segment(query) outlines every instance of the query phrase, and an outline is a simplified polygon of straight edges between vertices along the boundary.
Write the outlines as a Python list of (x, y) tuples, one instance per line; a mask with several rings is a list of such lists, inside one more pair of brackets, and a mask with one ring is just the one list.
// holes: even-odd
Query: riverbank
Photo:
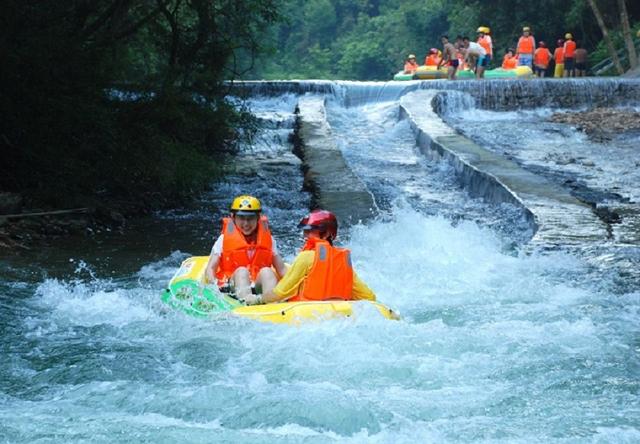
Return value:
[(59, 209), (48, 207), (28, 207), (23, 204), (25, 199), (17, 193), (0, 193), (0, 251), (27, 250), (47, 245), (50, 241), (67, 236), (91, 236), (105, 232), (122, 232), (126, 227), (128, 220), (148, 215), (157, 210), (172, 208), (185, 202), (185, 198), (168, 198), (158, 194), (144, 194), (137, 201), (117, 199), (105, 199), (98, 203), (94, 200), (87, 200), (87, 206)]

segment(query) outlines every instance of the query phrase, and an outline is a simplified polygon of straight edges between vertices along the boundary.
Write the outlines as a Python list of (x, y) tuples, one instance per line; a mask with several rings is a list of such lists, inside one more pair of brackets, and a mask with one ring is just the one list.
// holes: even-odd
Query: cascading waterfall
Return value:
[(474, 97), (478, 106), (485, 109), (504, 110), (519, 108), (550, 107), (616, 106), (637, 104), (640, 99), (640, 80), (612, 78), (587, 78), (583, 79), (511, 80), (485, 80), (449, 81), (445, 80), (394, 82), (316, 81), (258, 81), (234, 82), (237, 94), (246, 94), (271, 96), (283, 94), (303, 94), (307, 93), (332, 94), (345, 106), (359, 106), (367, 103), (396, 100), (406, 93), (420, 89), (454, 90), (468, 93)]

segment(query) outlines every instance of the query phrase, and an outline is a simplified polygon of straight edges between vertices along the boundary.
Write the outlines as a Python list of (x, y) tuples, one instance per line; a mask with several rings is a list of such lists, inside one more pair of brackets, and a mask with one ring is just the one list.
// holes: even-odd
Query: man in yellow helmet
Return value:
[(563, 53), (564, 55), (564, 77), (575, 77), (575, 56), (576, 44), (571, 33), (566, 33)]
[[(276, 242), (269, 229), (267, 217), (261, 214), (261, 203), (257, 198), (247, 195), (235, 197), (230, 207), (231, 215), (222, 219), (222, 230), (212, 249), (206, 269), (206, 277), (209, 282), (217, 282), (220, 288), (226, 287), (235, 292), (235, 296), (239, 299), (251, 303), (259, 302), (261, 298), (260, 293), (270, 292), (276, 285), (278, 281), (278, 276), (283, 276), (286, 271), (284, 262), (278, 252)], [(255, 287), (256, 295), (252, 293), (252, 283)]]
[(489, 67), (490, 64), (493, 58), (493, 49), (492, 40), (490, 34), (490, 28), (484, 26), (480, 26), (477, 30), (478, 37), (477, 42), (479, 44), (484, 48), (486, 52), (485, 59), (486, 62), (485, 67)]
[(526, 26), (522, 28), (522, 35), (519, 39), (517, 44), (516, 51), (518, 59), (518, 66), (528, 66), (533, 69), (533, 61), (534, 53), (536, 48), (536, 44), (535, 39), (531, 33), (530, 27)]

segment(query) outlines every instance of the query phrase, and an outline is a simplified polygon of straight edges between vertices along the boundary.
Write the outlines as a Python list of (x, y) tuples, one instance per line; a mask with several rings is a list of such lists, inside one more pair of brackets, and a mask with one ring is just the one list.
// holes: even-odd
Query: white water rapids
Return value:
[[(375, 222), (342, 229), (342, 243), (352, 249), (355, 268), (383, 302), (402, 314), (401, 322), (385, 321), (373, 311), (363, 311), (355, 318), (291, 327), (236, 319), (200, 320), (167, 310), (158, 295), (183, 258), (191, 254), (208, 254), (216, 227), (211, 220), (220, 216), (234, 193), (253, 192), (263, 199), (286, 258), (292, 259), (301, 241), (294, 227), (308, 204), (298, 166), (290, 163), (274, 164), (258, 177), (232, 176), (203, 198), (201, 209), (161, 215), (152, 222), (162, 227), (192, 224), (180, 236), (191, 241), (154, 245), (158, 258), (114, 275), (105, 271), (96, 253), (59, 251), (57, 262), (68, 263), (69, 270), (54, 277), (39, 269), (18, 270), (10, 258), (2, 261), (3, 278), (0, 289), (0, 442), (134, 442), (273, 443), (558, 442), (640, 442), (640, 291), (613, 271), (604, 275), (578, 256), (561, 251), (525, 254), (519, 246), (527, 236), (514, 209), (488, 206), (470, 198), (457, 187), (447, 166), (427, 163), (416, 150), (405, 122), (397, 122), (397, 103), (389, 102), (356, 108), (329, 105), (329, 119), (349, 163), (371, 189), (384, 212)], [(264, 159), (275, 159), (291, 149), (287, 141), (295, 98), (254, 99), (253, 108), (281, 123), (264, 132), (251, 153)], [(98, 251), (130, 264), (126, 243)], [(197, 246), (178, 252), (184, 243)]]

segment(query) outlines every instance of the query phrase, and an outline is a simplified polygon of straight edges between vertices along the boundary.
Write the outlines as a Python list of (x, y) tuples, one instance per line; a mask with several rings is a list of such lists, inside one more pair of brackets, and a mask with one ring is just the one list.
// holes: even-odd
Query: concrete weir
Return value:
[(372, 195), (362, 181), (348, 166), (334, 139), (331, 129), (326, 119), (325, 102), (324, 97), (313, 96), (309, 97), (304, 96), (299, 99), (296, 111), (296, 154), (300, 156), (303, 162), (304, 180), (304, 186), (314, 195), (313, 206), (333, 211), (340, 221), (351, 220), (352, 223), (369, 219), (377, 214), (377, 208)]
[(410, 93), (402, 97), (400, 104), (401, 117), (408, 119), (413, 130), (419, 147), (426, 156), (445, 159), (454, 167), (457, 175), (471, 195), (484, 198), (495, 203), (507, 202), (521, 207), (535, 231), (532, 244), (545, 247), (572, 244), (582, 244), (602, 241), (608, 238), (608, 227), (594, 212), (591, 207), (579, 201), (565, 190), (542, 177), (525, 170), (512, 161), (483, 148), (456, 132), (442, 121), (433, 108), (435, 100), (440, 92), (432, 90), (424, 90)]

